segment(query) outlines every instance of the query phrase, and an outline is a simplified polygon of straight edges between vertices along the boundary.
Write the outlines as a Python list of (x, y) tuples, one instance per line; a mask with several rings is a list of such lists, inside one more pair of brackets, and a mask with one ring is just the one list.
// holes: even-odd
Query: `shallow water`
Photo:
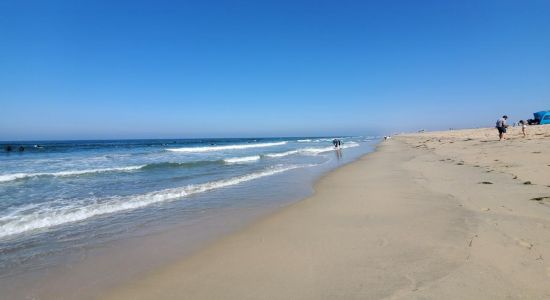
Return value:
[[(155, 240), (155, 236), (174, 234), (185, 237), (171, 243), (170, 239), (161, 239), (164, 248), (191, 248), (204, 238), (223, 234), (253, 218), (311, 194), (313, 181), (322, 174), (371, 151), (377, 139), (373, 137), (344, 137), (342, 150), (335, 151), (329, 138), (314, 138), (163, 140), (43, 142), (26, 143), (24, 152), (0, 152), (0, 286), (19, 278), (29, 278), (60, 265), (76, 265), (96, 249), (124, 248), (125, 241)], [(144, 265), (156, 264), (153, 259)]]

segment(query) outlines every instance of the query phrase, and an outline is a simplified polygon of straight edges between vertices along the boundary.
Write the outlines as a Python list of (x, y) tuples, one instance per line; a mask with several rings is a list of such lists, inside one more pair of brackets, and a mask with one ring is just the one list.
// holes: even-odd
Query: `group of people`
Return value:
[[(509, 126), (509, 125), (505, 124), (509, 116), (505, 115), (498, 119), (496, 123), (496, 127), (499, 133), (499, 139), (501, 142), (504, 138), (505, 140), (505, 135)], [(526, 135), (526, 130), (527, 124), (524, 120), (520, 120), (518, 123), (519, 126), (521, 126), (523, 136), (525, 137)]]

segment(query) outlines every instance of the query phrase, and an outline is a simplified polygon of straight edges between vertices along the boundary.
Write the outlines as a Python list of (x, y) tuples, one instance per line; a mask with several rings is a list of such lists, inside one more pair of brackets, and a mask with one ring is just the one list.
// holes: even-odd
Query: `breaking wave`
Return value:
[(254, 155), (256, 156), (239, 157), (224, 159), (224, 162), (227, 163), (231, 164), (238, 163), (246, 163), (253, 162), (261, 159), (259, 155)]
[(139, 195), (127, 196), (118, 196), (102, 199), (90, 198), (92, 199), (73, 200), (69, 203), (34, 204), (12, 210), (0, 218), (0, 238), (55, 226), (82, 221), (94, 217), (124, 211), (132, 210), (163, 202), (172, 201), (191, 195), (240, 184), (246, 182), (303, 167), (314, 166), (312, 165), (292, 165), (288, 166), (280, 166), (268, 168), (262, 171), (226, 179), (197, 184), (188, 185), (184, 187), (166, 189)]
[[(297, 154), (314, 155), (335, 150), (335, 148), (331, 146), (326, 146), (328, 147), (308, 148), (302, 148), (300, 149), (283, 152), (277, 153), (273, 153), (265, 154), (266, 157), (276, 158)], [(359, 146), (359, 144), (354, 142), (350, 142), (341, 146), (341, 149), (350, 148)]]
[(81, 175), (88, 174), (98, 173), (113, 172), (126, 172), (138, 170), (146, 166), (144, 165), (140, 165), (138, 166), (117, 167), (111, 168), (101, 168), (95, 169), (75, 170), (68, 171), (50, 172), (24, 173), (4, 174), (0, 176), (0, 182), (6, 182), (21, 179), (25, 179), (35, 177), (42, 177), (46, 176), (61, 177)]
[(281, 142), (264, 143), (248, 144), (239, 144), (229, 145), (217, 146), (195, 147), (171, 148), (167, 148), (166, 150), (174, 152), (194, 153), (199, 152), (210, 152), (215, 151), (232, 150), (236, 150), (254, 148), (258, 148), (278, 146), (287, 144), (287, 141)]

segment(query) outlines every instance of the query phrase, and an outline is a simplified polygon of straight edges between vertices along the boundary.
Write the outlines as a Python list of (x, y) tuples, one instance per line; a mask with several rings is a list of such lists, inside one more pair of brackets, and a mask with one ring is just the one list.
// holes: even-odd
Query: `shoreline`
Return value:
[[(266, 178), (236, 189), (237, 193), (226, 192), (222, 190), (214, 191), (212, 195), (198, 195), (206, 197), (221, 197), (234, 204), (225, 206), (220, 205), (203, 214), (197, 211), (196, 218), (190, 219), (180, 215), (178, 220), (177, 213), (167, 222), (148, 225), (149, 229), (145, 229), (119, 239), (74, 251), (49, 258), (50, 267), (34, 269), (28, 272), (12, 269), (12, 274), (4, 278), (0, 283), (1, 294), (9, 298), (63, 299), (92, 299), (117, 286), (123, 285), (182, 258), (187, 257), (216, 241), (241, 230), (248, 225), (262, 219), (270, 214), (307, 197), (312, 193), (313, 184), (321, 177), (333, 170), (355, 160), (367, 151), (372, 151), (374, 143), (367, 142), (361, 147), (345, 149), (344, 157), (334, 157), (335, 153), (329, 153), (329, 161), (314, 169), (305, 168), (294, 171), (274, 179)], [(277, 187), (287, 187), (278, 193)], [(201, 204), (197, 198), (192, 202)], [(243, 193), (239, 198), (238, 189)], [(172, 206), (179, 207), (175, 201)]]
[[(541, 177), (533, 177), (533, 184), (525, 184), (509, 173), (486, 170), (493, 167), (498, 171), (498, 162), (487, 161), (487, 167), (468, 163), (469, 142), (493, 151), (503, 144), (481, 142), (493, 133), (493, 129), (469, 130), (468, 135), (477, 137), (465, 139), (455, 136), (459, 131), (398, 136), (390, 141), (380, 143), (374, 151), (349, 164), (325, 174), (316, 182), (314, 194), (211, 244), (194, 254), (102, 295), (100, 299), (176, 299), (184, 297), (195, 299), (285, 299), (443, 298), (519, 298), (538, 299), (550, 296), (550, 268), (544, 259), (550, 256), (550, 241), (546, 238), (550, 223), (549, 188)], [(521, 155), (519, 142), (543, 149), (549, 142), (536, 136), (530, 140), (510, 140), (507, 152)], [(540, 127), (544, 137), (549, 127)], [(534, 159), (547, 159), (547, 153)]]

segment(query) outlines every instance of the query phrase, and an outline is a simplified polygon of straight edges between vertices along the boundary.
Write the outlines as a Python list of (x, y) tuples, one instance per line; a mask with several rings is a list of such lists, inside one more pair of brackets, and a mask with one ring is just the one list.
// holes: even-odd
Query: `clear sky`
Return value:
[(531, 118), (534, 111), (550, 109), (550, 1), (467, 1), (298, 1), (206, 1), (112, 1), (0, 0), (0, 140), (33, 139), (145, 138), (181, 137), (347, 135), (484, 126), (492, 126), (499, 116), (506, 113), (514, 120)]

